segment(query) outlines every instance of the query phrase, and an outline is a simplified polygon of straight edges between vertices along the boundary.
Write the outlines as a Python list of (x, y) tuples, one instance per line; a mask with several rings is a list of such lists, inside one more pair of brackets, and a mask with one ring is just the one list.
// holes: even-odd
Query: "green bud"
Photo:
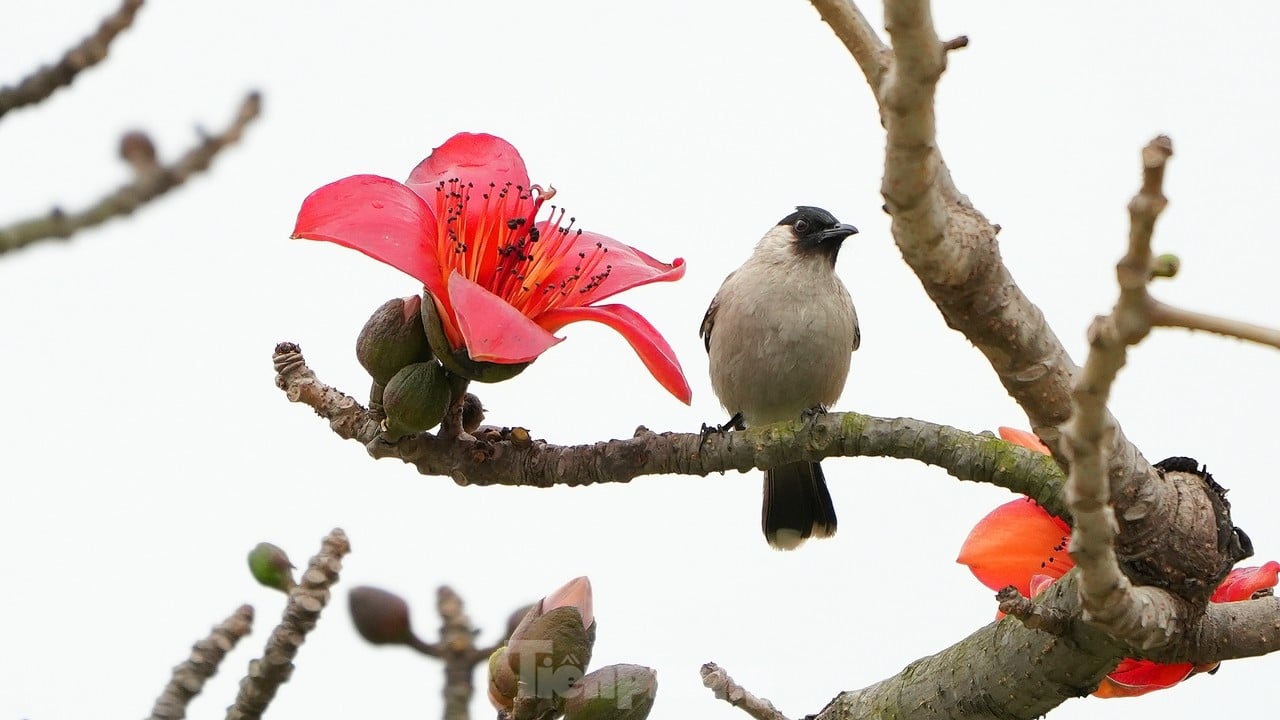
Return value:
[(582, 679), (590, 660), (594, 638), (594, 622), (591, 628), (583, 628), (583, 616), (577, 607), (562, 606), (543, 613), (522, 626), (509, 642), (507, 656), (509, 668), (519, 677), (523, 694), (544, 698), (564, 696), (572, 685)]
[(369, 400), (370, 410), (383, 411), (383, 397), (385, 389), (383, 385), (379, 384), (377, 381), (373, 381), (370, 391)]
[(411, 627), (408, 604), (399, 596), (389, 591), (369, 586), (358, 586), (349, 591), (349, 609), (353, 623), (360, 635), (371, 644), (411, 644), (414, 638)]
[(472, 360), (465, 348), (454, 350), (445, 333), (435, 303), (428, 294), (421, 302), (421, 310), (422, 322), (431, 348), (445, 368), (454, 374), (466, 379), (489, 383), (498, 382), (514, 377), (524, 370), (530, 363), (504, 364)]
[(295, 584), (292, 572), (293, 567), (286, 553), (280, 548), (270, 543), (262, 542), (255, 546), (248, 554), (248, 564), (252, 575), (261, 585), (288, 593)]
[(507, 650), (505, 646), (490, 655), (488, 663), (489, 691), (489, 696), (496, 709), (510, 709), (518, 692), (518, 678), (508, 665)]
[(357, 359), (376, 382), (385, 385), (399, 370), (412, 363), (428, 361), (433, 357), (424, 331), (420, 312), (421, 298), (414, 296), (389, 300), (377, 309), (366, 323), (359, 334), (356, 346)]
[(441, 423), (451, 399), (451, 386), (445, 370), (437, 361), (410, 364), (395, 374), (387, 384), (383, 393), (383, 405), (387, 420), (387, 433), (396, 438), (429, 430)]
[(657, 690), (656, 673), (653, 669), (637, 665), (617, 664), (601, 668), (587, 675), (570, 689), (564, 708), (564, 720), (645, 720), (652, 708)]

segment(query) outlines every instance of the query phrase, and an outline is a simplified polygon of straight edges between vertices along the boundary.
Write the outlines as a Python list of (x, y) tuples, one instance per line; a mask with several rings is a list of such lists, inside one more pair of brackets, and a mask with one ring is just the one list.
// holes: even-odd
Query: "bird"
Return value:
[[(839, 222), (830, 212), (814, 206), (799, 206), (765, 233), (743, 265), (727, 276), (705, 313), (699, 332), (708, 353), (711, 384), (715, 394), (731, 417), (728, 423), (711, 429), (718, 431), (816, 416), (834, 404), (843, 391), (853, 354), (862, 342), (856, 312), (849, 291), (835, 273), (836, 258), (845, 240), (859, 231), (854, 226)], [(765, 469), (761, 526), (769, 545), (777, 549), (796, 549), (808, 538), (832, 537), (837, 527), (836, 512), (819, 462), (799, 461)]]

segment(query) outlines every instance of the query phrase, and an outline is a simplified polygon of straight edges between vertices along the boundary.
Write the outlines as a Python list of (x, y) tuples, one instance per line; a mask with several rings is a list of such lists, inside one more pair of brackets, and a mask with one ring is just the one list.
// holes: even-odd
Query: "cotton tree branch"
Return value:
[(1084, 618), (1105, 629), (1118, 639), (1146, 650), (1168, 644), (1182, 628), (1181, 605), (1167, 593), (1150, 586), (1135, 586), (1121, 569), (1114, 545), (1119, 530), (1106, 469), (1108, 456), (1114, 441), (1115, 425), (1106, 408), (1112, 384), (1126, 361), (1128, 346), (1139, 343), (1151, 330), (1146, 290), (1153, 264), (1151, 237), (1155, 223), (1167, 203), (1162, 191), (1165, 163), (1172, 154), (1171, 140), (1161, 135), (1143, 149), (1143, 184), (1129, 205), (1131, 226), (1128, 250), (1116, 267), (1121, 294), (1111, 316), (1096, 318), (1089, 331), (1090, 352), (1073, 392), (1072, 419), (1061, 428), (1071, 465), (1065, 495), (1075, 521), (1069, 551), (1081, 573), (1080, 591)]
[(298, 584), (292, 588), (280, 623), (269, 637), (262, 657), (250, 662), (248, 673), (241, 681), (239, 692), (233, 705), (227, 709), (226, 720), (256, 720), (261, 717), (281, 685), (289, 679), (293, 670), (293, 660), (307, 635), (315, 626), (330, 597), (330, 588), (338, 581), (343, 557), (351, 551), (345, 532), (336, 528), (323, 539), (320, 551), (312, 557)]
[(261, 96), (253, 91), (244, 98), (231, 124), (222, 132), (211, 135), (202, 134), (201, 141), (172, 164), (145, 163), (145, 149), (139, 149), (140, 139), (149, 144), (139, 133), (129, 133), (122, 139), (122, 155), (136, 170), (134, 179), (104, 197), (90, 207), (76, 213), (67, 213), (57, 207), (44, 216), (21, 221), (8, 227), (0, 227), (0, 254), (18, 249), (44, 239), (67, 239), (77, 232), (102, 223), (112, 218), (129, 215), (143, 205), (176, 188), (197, 174), (208, 169), (214, 159), (220, 152), (240, 139), (246, 127), (261, 113)]
[(123, 31), (131, 26), (137, 11), (143, 5), (143, 0), (124, 0), (119, 8), (101, 22), (97, 30), (70, 49), (54, 64), (41, 67), (15, 85), (0, 88), (0, 117), (11, 110), (44, 100), (59, 88), (70, 84), (80, 72), (106, 59), (111, 42)]
[(188, 703), (203, 690), (205, 682), (214, 676), (226, 654), (244, 637), (251, 631), (254, 614), (253, 607), (244, 604), (230, 616), (212, 630), (210, 634), (193, 645), (189, 659), (174, 667), (171, 679), (154, 704), (149, 720), (180, 720), (186, 717)]
[(1148, 315), (1153, 326), (1205, 331), (1273, 347), (1280, 349), (1280, 330), (1248, 323), (1232, 319), (1218, 317), (1167, 305), (1154, 299), (1149, 299)]
[(1152, 655), (1152, 659), (1174, 662), (1208, 663), (1231, 659), (1259, 656), (1280, 651), (1280, 599), (1274, 596), (1233, 603), (1211, 603), (1196, 625), (1176, 643)]
[(1062, 472), (1049, 458), (992, 437), (912, 419), (888, 419), (834, 411), (811, 422), (799, 420), (703, 438), (699, 433), (654, 433), (642, 427), (633, 438), (575, 446), (556, 446), (530, 437), (526, 429), (480, 428), (474, 441), (442, 439), (426, 432), (389, 442), (383, 439), (380, 415), (361, 406), (355, 398), (321, 382), (305, 362), (299, 347), (283, 342), (275, 350), (276, 383), (291, 401), (305, 403), (327, 420), (338, 436), (363, 443), (376, 458), (395, 458), (415, 466), (422, 474), (447, 476), (462, 484), (495, 484), (546, 487), (557, 484), (576, 485), (628, 481), (642, 475), (665, 474), (707, 475), (714, 472), (773, 467), (782, 463), (839, 456), (876, 456), (912, 459), (942, 468), (959, 479), (995, 484), (1034, 498), (1056, 515), (1066, 513), (1060, 498)]
[[(810, 0), (854, 56), (878, 102), (887, 138), (886, 161), (882, 188), (896, 244), (951, 328), (960, 331), (985, 355), (1008, 392), (1027, 413), (1034, 430), (1064, 463), (1056, 428), (1068, 419), (1071, 383), (1077, 368), (1037, 307), (1022, 292), (1003, 263), (996, 240), (999, 228), (988, 221), (956, 187), (935, 140), (934, 91), (946, 63), (947, 51), (966, 44), (962, 38), (943, 43), (934, 31), (928, 0), (888, 0), (884, 15), (894, 49), (888, 53), (851, 0)], [(1111, 467), (1113, 482), (1138, 481), (1150, 468), (1132, 445), (1119, 436)], [(887, 66), (883, 69), (862, 58), (879, 57)]]
[(737, 684), (724, 670), (714, 663), (705, 663), (700, 672), (704, 686), (711, 690), (717, 698), (723, 700), (733, 706), (741, 709), (756, 720), (789, 720), (767, 699), (757, 697)]
[(439, 646), (445, 669), (445, 682), (443, 693), (445, 701), (443, 720), (469, 720), (469, 705), (474, 692), (473, 681), (474, 672), (477, 665), (486, 661), (488, 657), (496, 648), (477, 648), (475, 644), (476, 632), (469, 618), (465, 613), (462, 598), (448, 586), (440, 586), (437, 596), (437, 608), (442, 620)]

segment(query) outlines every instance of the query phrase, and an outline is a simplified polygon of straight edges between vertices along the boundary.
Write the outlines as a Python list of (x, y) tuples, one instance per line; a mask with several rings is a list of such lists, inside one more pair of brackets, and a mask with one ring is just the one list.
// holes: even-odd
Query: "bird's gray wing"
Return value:
[[(720, 293), (718, 292), (711, 302), (704, 316), (699, 331), (699, 336), (704, 339), (704, 346), (709, 354), (710, 349), (711, 337), (715, 321), (715, 317), (719, 306)], [(726, 285), (735, 273), (731, 273), (726, 278), (721, 288), (722, 291), (725, 283)]]
[(853, 315), (853, 339), (851, 351), (857, 351), (860, 346), (861, 337), (860, 328), (855, 308), (854, 308), (851, 303), (850, 308)]

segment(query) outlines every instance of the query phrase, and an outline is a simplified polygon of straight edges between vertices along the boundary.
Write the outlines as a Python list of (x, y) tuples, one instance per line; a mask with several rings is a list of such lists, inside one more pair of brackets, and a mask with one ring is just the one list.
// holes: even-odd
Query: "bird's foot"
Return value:
[(731, 416), (724, 424), (718, 425), (710, 425), (703, 423), (700, 430), (700, 435), (699, 452), (710, 436), (714, 434), (722, 435), (729, 430), (745, 430), (745, 426), (742, 413), (738, 412)]
[(828, 413), (828, 408), (822, 404), (818, 404), (802, 411), (801, 416), (802, 420), (808, 421), (811, 425), (820, 417)]

